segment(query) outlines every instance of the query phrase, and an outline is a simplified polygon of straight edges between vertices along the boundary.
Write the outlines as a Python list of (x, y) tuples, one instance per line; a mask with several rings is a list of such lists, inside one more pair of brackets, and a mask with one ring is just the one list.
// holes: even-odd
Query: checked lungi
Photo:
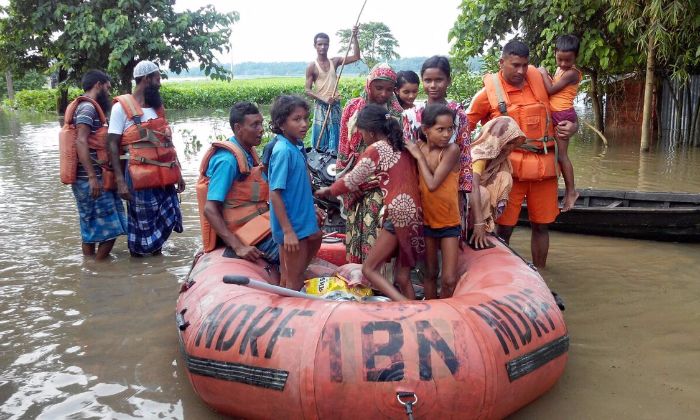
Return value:
[(339, 101), (330, 106), (331, 110), (320, 143), (318, 142), (318, 138), (321, 134), (321, 129), (325, 116), (328, 111), (329, 105), (319, 100), (315, 101), (312, 132), (313, 145), (315, 148), (318, 143), (318, 149), (323, 151), (330, 150), (337, 151), (340, 133), (341, 107)]

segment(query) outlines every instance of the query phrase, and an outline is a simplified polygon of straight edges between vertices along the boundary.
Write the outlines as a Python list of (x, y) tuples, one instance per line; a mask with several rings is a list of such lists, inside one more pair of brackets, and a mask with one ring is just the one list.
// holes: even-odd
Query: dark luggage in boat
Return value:
[[(684, 193), (626, 191), (608, 190), (580, 189), (580, 196), (572, 210), (560, 214), (554, 224), (550, 225), (551, 229), (568, 232), (664, 241), (691, 242), (700, 242), (700, 194)], [(520, 225), (529, 225), (527, 207), (524, 203), (519, 220)], [(563, 190), (559, 190), (559, 200), (563, 195)]]

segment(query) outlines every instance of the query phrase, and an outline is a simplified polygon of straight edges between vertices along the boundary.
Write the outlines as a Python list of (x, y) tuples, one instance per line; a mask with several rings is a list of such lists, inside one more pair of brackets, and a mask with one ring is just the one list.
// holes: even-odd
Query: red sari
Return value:
[(415, 161), (407, 151), (395, 151), (385, 139), (368, 146), (358, 158), (354, 168), (331, 186), (331, 194), (336, 195), (358, 192), (361, 186), (370, 179), (377, 179), (384, 202), (382, 224), (386, 219), (393, 224), (399, 244), (398, 263), (405, 267), (414, 267), (423, 254), (425, 248), (423, 236), (423, 219), (417, 175), (417, 169)]

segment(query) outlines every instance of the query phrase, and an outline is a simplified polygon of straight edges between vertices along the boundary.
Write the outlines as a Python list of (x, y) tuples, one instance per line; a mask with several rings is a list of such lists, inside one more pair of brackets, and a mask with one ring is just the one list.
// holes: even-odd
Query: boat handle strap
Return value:
[[(418, 401), (417, 395), (413, 392), (397, 392), (396, 396), (399, 403), (405, 407), (406, 413), (409, 420), (414, 420), (413, 413), (413, 407)], [(412, 401), (409, 399), (412, 398)]]

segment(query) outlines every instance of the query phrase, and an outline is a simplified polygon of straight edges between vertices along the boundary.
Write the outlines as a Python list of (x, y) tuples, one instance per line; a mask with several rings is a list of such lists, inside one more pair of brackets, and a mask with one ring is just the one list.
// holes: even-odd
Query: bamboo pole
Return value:
[(608, 142), (606, 137), (603, 134), (603, 133), (596, 128), (590, 124), (584, 121), (583, 122), (583, 123), (597, 134), (601, 139), (604, 144), (605, 148), (606, 147), (608, 146)]
[(640, 152), (648, 152), (650, 147), (651, 129), (651, 116), (654, 85), (655, 55), (655, 40), (649, 35), (647, 56), (646, 73), (644, 96), (643, 114), (641, 132)]
[[(334, 88), (332, 96), (336, 95), (339, 82), (343, 72), (346, 60), (349, 54), (350, 50), (352, 46), (352, 40), (357, 36), (353, 34), (350, 39), (350, 41), (343, 60), (341, 64), (340, 70), (335, 82)], [(325, 128), (331, 111), (331, 106), (329, 105), (328, 109), (325, 115), (324, 120), (321, 127), (320, 133), (315, 145), (314, 144), (314, 149), (318, 149), (320, 143), (323, 136), (325, 132)], [(367, 0), (365, 0), (358, 15), (354, 26), (352, 27), (358, 26), (360, 18), (367, 2)]]

